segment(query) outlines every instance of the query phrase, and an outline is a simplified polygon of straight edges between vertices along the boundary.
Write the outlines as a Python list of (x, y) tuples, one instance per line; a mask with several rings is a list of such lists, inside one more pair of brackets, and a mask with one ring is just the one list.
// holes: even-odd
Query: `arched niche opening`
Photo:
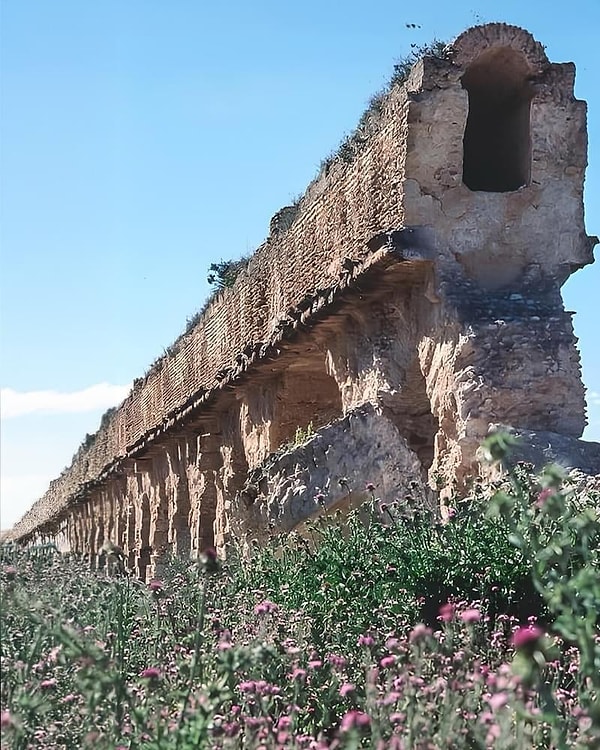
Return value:
[(280, 381), (280, 387), (277, 396), (278, 407), (274, 433), (278, 445), (301, 443), (325, 425), (343, 415), (343, 410), (339, 386), (333, 377), (326, 372), (325, 357), (317, 348), (306, 350), (299, 359), (285, 370)]
[(462, 84), (468, 93), (469, 107), (463, 142), (463, 182), (471, 191), (510, 192), (528, 184), (530, 177), (531, 149), (530, 126), (530, 104), (533, 93), (529, 80), (529, 68), (523, 54), (509, 47), (497, 47), (481, 53), (468, 67), (462, 78)]
[(138, 536), (139, 551), (137, 563), (138, 571), (138, 578), (142, 581), (146, 582), (147, 576), (147, 569), (150, 564), (152, 549), (150, 543), (150, 505), (148, 495), (144, 492), (141, 497), (138, 508), (138, 517), (136, 525), (138, 529), (139, 537)]

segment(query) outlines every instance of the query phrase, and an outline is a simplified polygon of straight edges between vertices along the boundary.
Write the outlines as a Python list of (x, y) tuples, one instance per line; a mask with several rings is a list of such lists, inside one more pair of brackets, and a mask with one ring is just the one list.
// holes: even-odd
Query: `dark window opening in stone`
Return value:
[(462, 85), (468, 91), (469, 107), (463, 142), (463, 182), (471, 191), (510, 192), (528, 184), (530, 177), (531, 147), (530, 140), (530, 104), (532, 93), (526, 60), (521, 53), (509, 48), (502, 47), (489, 50), (480, 55), (469, 67), (462, 78)]

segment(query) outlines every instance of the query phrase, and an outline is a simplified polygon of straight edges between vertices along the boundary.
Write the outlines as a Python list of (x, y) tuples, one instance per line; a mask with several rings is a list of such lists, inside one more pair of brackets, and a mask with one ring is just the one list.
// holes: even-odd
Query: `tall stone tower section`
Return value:
[(431, 499), (431, 487), (460, 491), (479, 470), (478, 449), (493, 424), (504, 424), (547, 446), (560, 443), (559, 459), (592, 473), (600, 472), (600, 445), (578, 441), (585, 425), (585, 399), (571, 317), (562, 304), (561, 287), (572, 272), (592, 262), (595, 239), (585, 235), (582, 185), (587, 159), (586, 104), (574, 98), (574, 65), (549, 63), (542, 47), (526, 30), (492, 23), (465, 31), (441, 56), (426, 56), (371, 104), (354, 132), (328, 161), (296, 205), (283, 207), (270, 221), (268, 237), (246, 264), (232, 264), (233, 274), (183, 334), (134, 386), (125, 401), (103, 419), (98, 431), (11, 532), (19, 543), (52, 539), (94, 561), (107, 543), (118, 545), (141, 579), (156, 574), (168, 555), (195, 556), (208, 544), (223, 548), (232, 537), (257, 540), (298, 527), (312, 515), (364, 500), (367, 483), (383, 499)]
[(435, 287), (440, 301), (431, 308), (429, 325), (418, 346), (432, 411), (438, 422), (433, 471), (461, 479), (466, 471), (472, 471), (475, 453), (491, 422), (579, 437), (585, 426), (585, 400), (571, 315), (564, 309), (559, 289), (572, 272), (593, 261), (594, 238), (586, 236), (583, 212), (583, 184), (587, 158), (586, 103), (574, 99), (574, 64), (550, 64), (542, 47), (527, 31), (501, 23), (470, 29), (455, 41), (449, 62), (425, 58), (414, 69), (408, 82), (408, 129), (404, 192), (404, 223), (418, 228), (434, 260)]

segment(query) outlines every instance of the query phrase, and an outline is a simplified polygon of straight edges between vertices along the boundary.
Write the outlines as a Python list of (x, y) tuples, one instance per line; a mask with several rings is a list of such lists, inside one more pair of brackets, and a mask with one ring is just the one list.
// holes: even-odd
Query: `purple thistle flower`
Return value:
[(540, 491), (537, 496), (536, 503), (535, 502), (536, 507), (541, 508), (545, 505), (548, 499), (553, 496), (554, 490), (548, 487)]
[(440, 607), (438, 620), (439, 619), (445, 622), (449, 622), (453, 620), (455, 610), (455, 606), (450, 601)]
[(468, 624), (476, 622), (481, 620), (481, 611), (475, 608), (471, 608), (464, 611), (460, 613), (460, 617), (464, 622)]
[(358, 637), (357, 645), (360, 646), (366, 646), (368, 647), (374, 645), (375, 642), (372, 636), (368, 635), (362, 635)]
[(279, 608), (277, 604), (269, 600), (264, 600), (256, 605), (253, 612), (257, 615), (272, 614), (277, 612)]
[(428, 637), (432, 635), (432, 630), (422, 623), (417, 623), (414, 627), (409, 634), (409, 642), (415, 642), (424, 638)]
[(205, 572), (208, 573), (213, 573), (219, 570), (219, 565), (218, 554), (215, 548), (211, 546), (205, 549), (200, 557), (200, 561)]
[(355, 684), (347, 682), (342, 684), (339, 690), (340, 697), (345, 697), (355, 691)]
[(357, 710), (347, 711), (343, 718), (340, 727), (340, 732), (346, 732), (356, 728), (361, 728), (369, 726), (371, 722), (369, 715), (363, 712)]
[(535, 625), (531, 625), (527, 627), (520, 627), (513, 633), (512, 640), (512, 645), (519, 650), (532, 650), (537, 644), (544, 634), (541, 628)]
[(140, 672), (140, 677), (153, 681), (158, 680), (161, 676), (160, 670), (156, 667), (149, 667)]

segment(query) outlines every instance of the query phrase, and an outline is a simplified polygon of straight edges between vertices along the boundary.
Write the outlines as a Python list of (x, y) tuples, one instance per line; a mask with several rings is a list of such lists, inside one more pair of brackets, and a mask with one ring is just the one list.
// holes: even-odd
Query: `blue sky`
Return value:
[[(96, 430), (102, 411), (123, 398), (129, 385), (178, 335), (209, 293), (206, 276), (210, 262), (237, 257), (256, 248), (267, 234), (270, 216), (306, 188), (321, 162), (354, 127), (369, 98), (389, 77), (394, 61), (434, 37), (447, 41), (477, 22), (504, 21), (525, 27), (544, 45), (552, 62), (574, 61), (577, 66), (576, 96), (588, 101), (590, 154), (586, 185), (587, 233), (600, 235), (600, 93), (596, 44), (600, 34), (600, 1), (574, 0), (567, 4), (520, 0), (416, 3), (307, 0), (301, 4), (233, 0), (221, 5), (185, 0), (3, 1), (0, 5), (0, 177), (1, 473), (1, 524), (4, 529), (18, 519), (69, 461), (86, 433)], [(595, 342), (600, 266), (594, 264), (575, 275), (563, 289), (567, 308), (574, 311), (588, 393), (590, 424), (584, 437), (600, 440), (600, 353)]]

